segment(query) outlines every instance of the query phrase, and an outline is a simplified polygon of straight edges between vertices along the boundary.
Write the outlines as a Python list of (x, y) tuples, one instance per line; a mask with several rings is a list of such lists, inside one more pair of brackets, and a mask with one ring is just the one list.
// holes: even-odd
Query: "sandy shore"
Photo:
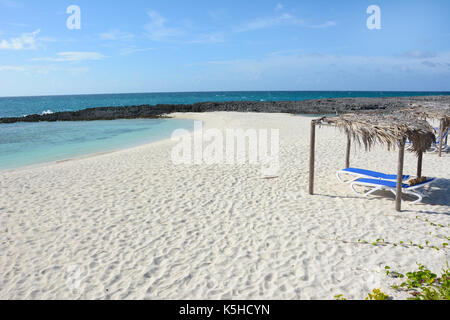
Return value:
[[(259, 165), (173, 165), (170, 155), (175, 142), (165, 140), (126, 150), (86, 158), (0, 173), (0, 299), (332, 299), (337, 294), (356, 299), (364, 298), (371, 289), (380, 288), (396, 298), (406, 298), (404, 294), (394, 292), (390, 287), (395, 281), (385, 276), (384, 268), (387, 264), (400, 273), (415, 270), (417, 261), (423, 263), (438, 273), (448, 260), (448, 250), (420, 249), (416, 247), (359, 245), (357, 240), (396, 242), (441, 245), (449, 235), (450, 213), (450, 188), (449, 153), (440, 158), (432, 154), (424, 154), (424, 175), (440, 178), (423, 204), (413, 205), (405, 200), (402, 213), (394, 212), (393, 196), (387, 193), (379, 193), (369, 198), (356, 198), (347, 185), (337, 182), (334, 173), (344, 165), (345, 137), (334, 128), (320, 128), (317, 133), (316, 196), (307, 195), (309, 132), (310, 118), (284, 114), (216, 113), (177, 114), (176, 117), (204, 120), (206, 128), (280, 128), (280, 155), (281, 167), (275, 179), (262, 179)], [(357, 148), (352, 154), (352, 166), (395, 173), (397, 153), (377, 147), (369, 153)], [(415, 174), (416, 160), (414, 154), (406, 153), (405, 172)], [(444, 224), (444, 228), (433, 226), (429, 223)]]

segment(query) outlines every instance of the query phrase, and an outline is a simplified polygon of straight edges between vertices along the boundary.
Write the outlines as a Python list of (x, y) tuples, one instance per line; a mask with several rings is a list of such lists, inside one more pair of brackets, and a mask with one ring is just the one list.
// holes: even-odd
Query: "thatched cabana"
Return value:
[(352, 139), (358, 143), (364, 145), (366, 149), (370, 149), (374, 144), (379, 143), (387, 146), (388, 150), (398, 147), (399, 151), (398, 168), (397, 172), (398, 178), (397, 182), (396, 203), (396, 210), (401, 212), (402, 184), (405, 144), (408, 139), (412, 144), (411, 148), (418, 156), (418, 163), (417, 176), (422, 177), (422, 156), (425, 151), (430, 148), (432, 144), (435, 140), (434, 129), (427, 121), (420, 119), (413, 114), (404, 112), (382, 112), (373, 111), (369, 112), (364, 112), (347, 114), (331, 117), (325, 117), (313, 120), (311, 124), (310, 170), (309, 183), (309, 193), (313, 196), (314, 190), (315, 137), (315, 127), (324, 125), (337, 127), (346, 133), (347, 137), (347, 144), (345, 165), (348, 169), (350, 166), (350, 152)]
[[(444, 132), (450, 128), (450, 105), (443, 105), (441, 104), (437, 105), (434, 103), (427, 103), (422, 105), (414, 105), (411, 107), (400, 110), (403, 112), (412, 113), (426, 120), (429, 119), (433, 119), (439, 121), (440, 124), (439, 131), (440, 142), (439, 147), (439, 156), (443, 155), (442, 154), (443, 142), (444, 144), (443, 138)], [(445, 143), (447, 143), (447, 136)]]

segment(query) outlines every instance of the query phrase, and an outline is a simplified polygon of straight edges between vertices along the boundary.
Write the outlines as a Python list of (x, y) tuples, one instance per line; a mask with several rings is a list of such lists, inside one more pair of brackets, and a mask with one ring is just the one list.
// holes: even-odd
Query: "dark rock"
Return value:
[(320, 114), (324, 113), (329, 114), (358, 111), (363, 110), (393, 110), (407, 106), (413, 103), (430, 102), (435, 102), (450, 103), (450, 96), (419, 96), (415, 97), (361, 98), (351, 98), (319, 99), (299, 101), (282, 101), (270, 102), (248, 101), (220, 102), (211, 102), (197, 103), (189, 105), (171, 105), (163, 104), (152, 106), (148, 105), (119, 107), (109, 107), (91, 108), (78, 111), (58, 112), (51, 114), (38, 115), (37, 114), (24, 117), (0, 118), (0, 123), (30, 122), (49, 121), (81, 121), (104, 120), (145, 118), (147, 119), (164, 117), (175, 112), (202, 112), (225, 111), (248, 112), (283, 113), (300, 114)]

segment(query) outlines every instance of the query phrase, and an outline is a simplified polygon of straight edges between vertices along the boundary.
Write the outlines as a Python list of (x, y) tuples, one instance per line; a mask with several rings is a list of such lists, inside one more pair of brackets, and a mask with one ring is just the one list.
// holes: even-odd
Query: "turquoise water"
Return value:
[(181, 128), (191, 131), (193, 130), (193, 121), (189, 120), (169, 119), (139, 119), (135, 120), (125, 120), (103, 121), (81, 122), (21, 123), (0, 125), (0, 170), (20, 167), (40, 163), (61, 160), (83, 155), (120, 149), (170, 137), (174, 130)]
[(223, 101), (295, 101), (311, 99), (339, 98), (360, 97), (378, 97), (440, 95), (450, 95), (450, 92), (400, 92), (372, 91), (368, 92), (356, 91), (260, 91), (256, 92), (222, 92), (154, 93), (117, 94), (81, 95), (59, 96), (23, 97), (0, 98), (0, 117), (19, 117), (32, 114), (42, 114), (42, 112), (50, 111), (54, 112), (63, 111), (74, 111), (87, 108), (96, 107), (116, 106), (170, 104), (190, 104), (198, 102)]
[[(157, 120), (128, 120), (81, 122), (63, 122), (0, 124), (0, 170), (51, 161), (66, 159), (71, 157), (123, 148), (169, 137), (173, 131), (178, 128), (192, 129), (193, 121), (169, 119)], [(364, 97), (378, 97), (438, 95), (450, 95), (450, 92), (398, 92), (318, 91), (267, 91), (261, 92), (214, 92), (110, 94), (57, 96), (21, 97), (6, 97), (0, 98), (0, 117), (21, 117), (25, 115), (64, 111), (73, 111), (93, 107), (169, 104), (190, 104), (198, 102), (219, 101), (295, 101), (311, 99)]]

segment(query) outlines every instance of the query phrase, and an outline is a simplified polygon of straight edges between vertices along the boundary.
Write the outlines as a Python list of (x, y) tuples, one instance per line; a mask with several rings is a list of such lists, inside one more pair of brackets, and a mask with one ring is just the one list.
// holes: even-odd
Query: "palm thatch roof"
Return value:
[(438, 105), (434, 103), (425, 103), (427, 104), (415, 105), (401, 110), (405, 112), (413, 113), (422, 118), (427, 119), (434, 119), (439, 120), (443, 122), (443, 129), (444, 131), (450, 127), (450, 105), (446, 104), (440, 104)]
[(419, 119), (415, 114), (404, 112), (389, 112), (372, 111), (368, 112), (364, 112), (343, 114), (332, 117), (324, 117), (320, 119), (314, 120), (316, 125), (330, 125), (338, 127), (360, 144), (364, 145), (366, 149), (370, 149), (374, 144), (379, 143), (387, 146), (388, 150), (398, 145), (398, 143), (404, 139), (408, 139), (412, 144), (412, 150), (418, 154), (424, 152), (431, 147), (432, 143), (435, 142), (435, 136), (433, 128), (427, 121)]

